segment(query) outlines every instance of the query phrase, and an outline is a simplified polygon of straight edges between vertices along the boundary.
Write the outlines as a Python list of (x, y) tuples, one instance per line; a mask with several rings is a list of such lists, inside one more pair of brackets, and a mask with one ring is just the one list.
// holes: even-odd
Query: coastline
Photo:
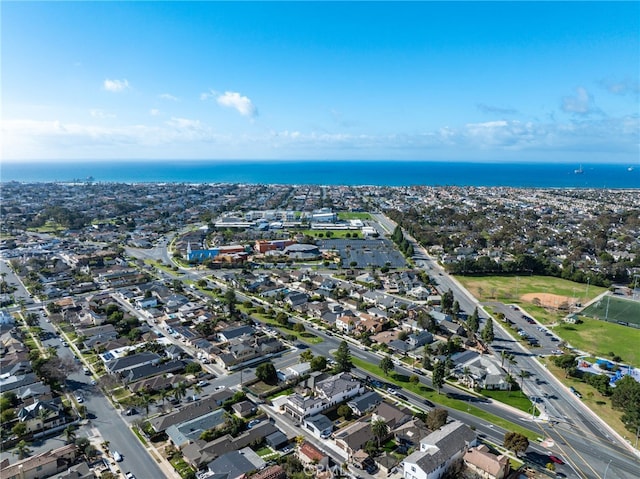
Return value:
[(640, 189), (640, 168), (623, 163), (582, 165), (580, 174), (575, 173), (579, 165), (563, 163), (498, 163), (398, 160), (353, 160), (347, 161), (283, 160), (119, 160), (115, 161), (61, 161), (19, 162), (3, 161), (0, 170), (0, 181), (37, 182), (54, 182), (93, 181), (103, 183), (233, 183), (254, 184), (376, 186), (464, 186), (487, 187), (608, 189)]

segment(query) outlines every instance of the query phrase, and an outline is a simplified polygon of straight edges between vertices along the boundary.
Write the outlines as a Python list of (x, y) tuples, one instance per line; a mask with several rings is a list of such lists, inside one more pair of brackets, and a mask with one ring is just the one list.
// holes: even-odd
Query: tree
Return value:
[(448, 410), (441, 408), (435, 408), (428, 412), (425, 422), (426, 426), (431, 430), (434, 431), (445, 425), (448, 418)]
[(613, 390), (611, 398), (613, 408), (624, 411), (621, 419), (624, 424), (626, 429), (636, 434), (640, 426), (640, 384), (630, 376), (625, 376), (616, 382), (616, 386)]
[(372, 421), (371, 424), (371, 430), (373, 435), (377, 440), (378, 448), (380, 448), (382, 439), (386, 438), (389, 432), (389, 427), (384, 419), (380, 418)]
[(25, 423), (23, 422), (17, 422), (13, 427), (11, 430), (13, 434), (19, 437), (23, 436), (27, 431), (27, 427)]
[(228, 309), (229, 317), (234, 318), (236, 311), (236, 302), (237, 300), (234, 288), (230, 288), (225, 292), (224, 299)]
[(303, 323), (295, 323), (293, 327), (294, 332), (303, 333), (305, 332), (305, 327)]
[(437, 361), (435, 364), (432, 375), (432, 381), (434, 388), (435, 386), (439, 395), (440, 391), (445, 382), (446, 367), (444, 361)]
[(576, 363), (577, 355), (573, 355), (563, 354), (564, 355), (554, 357), (554, 361), (555, 365), (565, 370), (565, 377), (568, 377), (570, 371), (576, 368)]
[(334, 355), (336, 363), (335, 369), (335, 373), (350, 372), (353, 367), (351, 356), (348, 344), (346, 341), (342, 341), (339, 346)]
[(65, 437), (67, 445), (68, 444), (70, 444), (74, 442), (76, 438), (75, 427), (72, 425), (68, 425), (64, 430)]
[(494, 341), (495, 337), (494, 332), (493, 321), (491, 318), (487, 318), (484, 328), (482, 330), (481, 334), (482, 340), (486, 343), (490, 343)]
[(479, 318), (478, 311), (477, 307), (476, 307), (471, 315), (468, 319), (467, 324), (470, 331), (475, 334), (479, 329)]
[(325, 369), (327, 364), (327, 359), (323, 356), (316, 356), (311, 360), (310, 365), (312, 370), (315, 371), (321, 371)]
[(181, 381), (176, 385), (176, 386), (174, 390), (174, 398), (179, 401), (181, 398), (185, 397), (187, 389), (187, 386), (185, 382)]
[(521, 369), (518, 375), (521, 380), (520, 388), (523, 393), (524, 393), (524, 381), (531, 376), (531, 373), (527, 370)]
[(264, 382), (268, 384), (275, 384), (277, 381), (277, 372), (274, 365), (270, 362), (266, 362), (259, 365), (256, 369), (255, 373), (257, 378)]
[(194, 361), (187, 364), (185, 368), (185, 373), (193, 375), (198, 373), (202, 371), (202, 367), (199, 363)]
[(509, 432), (505, 433), (503, 446), (508, 449), (514, 452), (518, 455), (523, 452), (525, 452), (529, 445), (529, 441), (527, 437), (520, 433), (516, 432)]
[(313, 353), (311, 350), (307, 349), (302, 352), (299, 357), (301, 362), (308, 362), (312, 361), (313, 357)]
[(353, 412), (350, 407), (345, 404), (344, 404), (340, 406), (339, 406), (337, 410), (338, 415), (342, 417), (346, 420), (349, 420), (351, 417)]
[(390, 356), (391, 355), (385, 355), (380, 362), (379, 366), (382, 371), (383, 371), (385, 375), (389, 375), (389, 372), (394, 370), (394, 364)]
[(27, 442), (23, 440), (22, 440), (18, 442), (14, 451), (14, 454), (17, 454), (19, 459), (23, 459), (27, 457), (31, 452), (31, 450)]

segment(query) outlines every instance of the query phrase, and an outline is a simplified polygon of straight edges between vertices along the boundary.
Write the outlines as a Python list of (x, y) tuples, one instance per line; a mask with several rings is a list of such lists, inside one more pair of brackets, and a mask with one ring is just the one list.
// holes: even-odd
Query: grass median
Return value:
[(352, 358), (352, 361), (355, 366), (361, 369), (397, 385), (408, 391), (445, 407), (453, 409), (470, 414), (489, 423), (494, 424), (506, 430), (520, 433), (532, 440), (539, 436), (539, 432), (533, 431), (495, 415), (489, 413), (467, 402), (449, 397), (447, 395), (438, 393), (434, 390), (420, 383), (414, 384), (409, 381), (407, 376), (394, 374), (386, 375), (383, 372), (378, 366), (356, 358)]

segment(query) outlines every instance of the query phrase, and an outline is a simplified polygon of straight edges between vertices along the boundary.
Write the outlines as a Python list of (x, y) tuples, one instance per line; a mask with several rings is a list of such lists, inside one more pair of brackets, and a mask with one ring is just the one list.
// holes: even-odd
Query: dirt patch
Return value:
[(575, 299), (570, 297), (541, 292), (539, 293), (529, 293), (521, 296), (520, 300), (550, 309), (563, 310), (569, 310), (572, 305), (576, 302)]

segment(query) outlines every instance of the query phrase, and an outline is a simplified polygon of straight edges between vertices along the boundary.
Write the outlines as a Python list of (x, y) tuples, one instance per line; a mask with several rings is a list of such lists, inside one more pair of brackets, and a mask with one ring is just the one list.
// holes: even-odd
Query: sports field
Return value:
[(640, 301), (611, 295), (607, 295), (598, 301), (593, 303), (583, 310), (580, 314), (589, 317), (618, 323), (635, 325), (635, 327), (640, 327)]
[(571, 305), (575, 302), (584, 304), (604, 292), (605, 288), (590, 286), (554, 277), (542, 276), (490, 276), (474, 277), (456, 276), (457, 280), (476, 297), (481, 301), (498, 301), (508, 303), (530, 304), (544, 308), (557, 309), (565, 303)]

